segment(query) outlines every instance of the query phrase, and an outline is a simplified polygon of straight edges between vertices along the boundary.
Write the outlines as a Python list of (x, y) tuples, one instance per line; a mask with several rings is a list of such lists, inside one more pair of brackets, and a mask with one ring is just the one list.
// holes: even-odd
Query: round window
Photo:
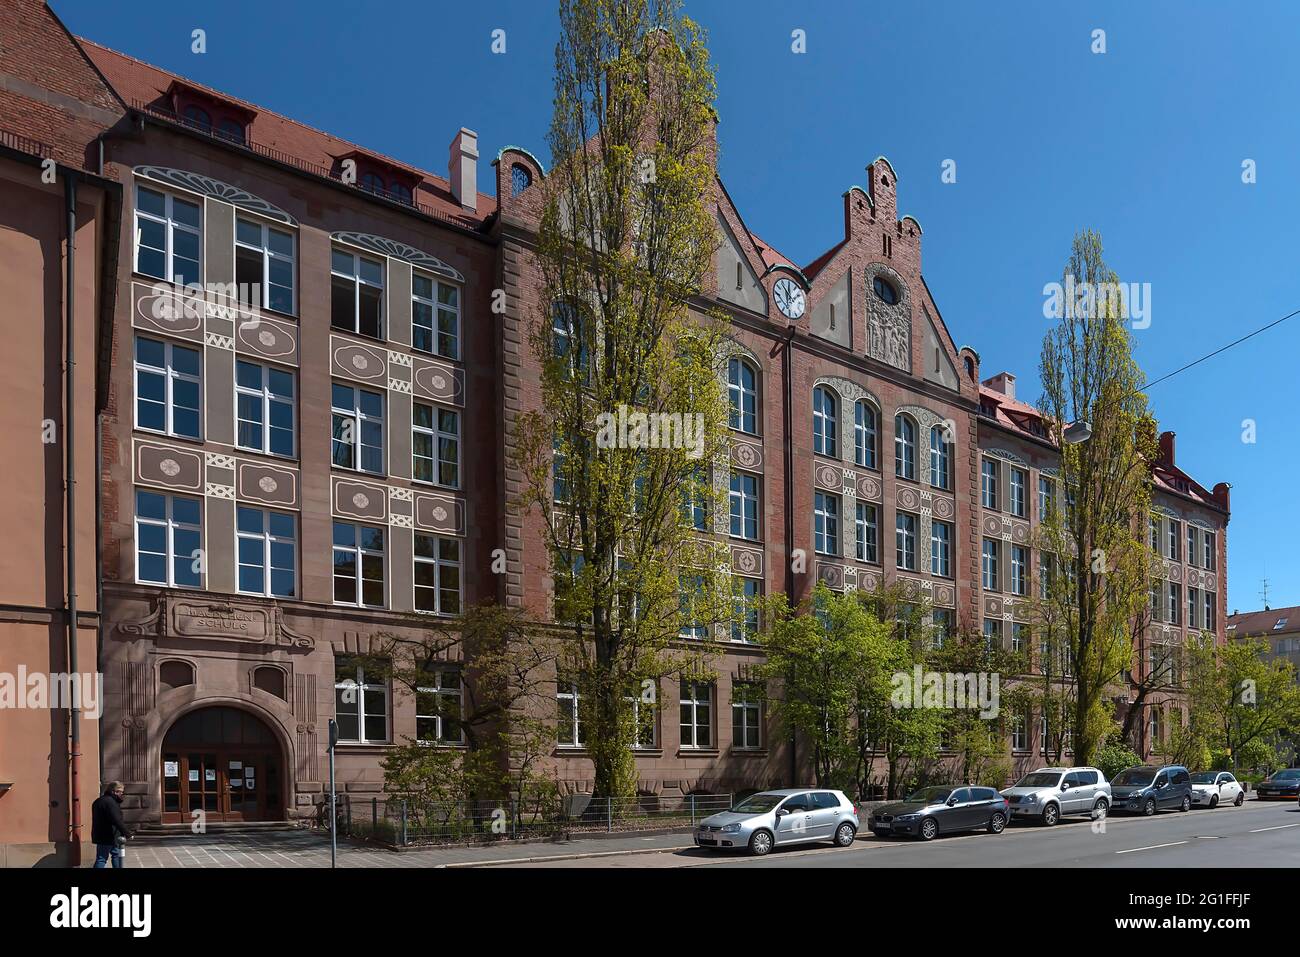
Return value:
[(899, 299), (897, 291), (893, 285), (881, 276), (877, 276), (873, 278), (873, 290), (877, 298), (889, 305), (897, 304)]

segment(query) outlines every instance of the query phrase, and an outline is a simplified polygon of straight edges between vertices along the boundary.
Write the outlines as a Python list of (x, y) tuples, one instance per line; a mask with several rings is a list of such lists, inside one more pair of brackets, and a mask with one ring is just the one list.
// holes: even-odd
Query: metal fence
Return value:
[[(635, 798), (593, 799), (588, 795), (574, 794), (539, 802), (485, 801), (420, 802), (388, 796), (364, 798), (338, 794), (338, 834), (395, 847), (450, 843), (479, 843), (516, 839), (693, 827), (700, 819), (732, 807), (732, 795), (639, 796)], [(324, 810), (322, 823), (327, 826), (328, 811)]]

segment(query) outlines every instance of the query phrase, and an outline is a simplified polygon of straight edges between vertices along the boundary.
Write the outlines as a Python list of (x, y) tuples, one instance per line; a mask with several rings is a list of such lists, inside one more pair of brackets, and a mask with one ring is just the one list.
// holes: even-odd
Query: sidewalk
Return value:
[[(339, 867), (423, 868), (488, 866), (500, 863), (543, 862), (548, 859), (569, 860), (582, 857), (671, 850), (692, 846), (690, 832), (621, 835), (614, 837), (584, 837), (561, 841), (505, 842), (484, 846), (422, 848), (398, 852), (341, 841), (338, 850)], [(330, 847), (327, 835), (306, 830), (251, 834), (177, 835), (143, 838), (128, 845), (126, 865), (131, 868), (203, 868), (330, 867)]]

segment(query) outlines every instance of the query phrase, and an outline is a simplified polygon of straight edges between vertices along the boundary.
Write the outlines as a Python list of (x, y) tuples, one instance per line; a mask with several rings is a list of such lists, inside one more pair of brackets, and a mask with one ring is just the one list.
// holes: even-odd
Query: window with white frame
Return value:
[(702, 640), (709, 637), (709, 627), (707, 622), (700, 620), (705, 602), (705, 584), (703, 576), (696, 574), (679, 575), (679, 605), (681, 622), (679, 636), (686, 639)]
[(1026, 470), (1014, 467), (1010, 467), (1010, 482), (1009, 487), (1010, 499), (1009, 503), (1011, 514), (1017, 517), (1027, 517), (1027, 492), (1026, 488), (1028, 476)]
[(955, 614), (953, 610), (937, 608), (932, 610), (931, 621), (931, 634), (933, 647), (941, 649), (948, 639), (953, 633), (955, 621)]
[(731, 641), (751, 643), (757, 641), (759, 625), (759, 617), (758, 602), (762, 595), (762, 580), (753, 578), (735, 576), (732, 580), (735, 605), (734, 619), (731, 626)]
[(649, 750), (657, 747), (657, 710), (652, 701), (643, 700), (640, 685), (635, 685), (631, 694), (625, 695), (625, 702), (630, 712), (634, 733), (632, 744), (633, 750)]
[(900, 413), (896, 416), (894, 425), (895, 433), (895, 471), (896, 477), (914, 481), (916, 477), (916, 424), (910, 417)]
[(380, 393), (335, 382), (332, 386), (332, 464), (337, 467), (380, 474), (385, 472), (383, 445), (384, 427), (384, 396)]
[(380, 261), (336, 248), (332, 250), (331, 267), (331, 324), (332, 328), (380, 339), (384, 337), (383, 306), (384, 284), (384, 264)]
[(1213, 632), (1217, 629), (1217, 610), (1216, 593), (1205, 591), (1203, 596), (1204, 600), (1204, 626), (1205, 630)]
[(985, 537), (982, 548), (982, 587), (986, 590), (999, 590), (999, 562), (1000, 542)]
[(335, 521), (333, 525), (333, 578), (335, 603), (372, 607), (385, 607), (385, 530), (381, 527)]
[(878, 542), (879, 534), (877, 505), (865, 502), (857, 502), (855, 519), (856, 541), (855, 557), (860, 561), (874, 563), (878, 563)]
[(448, 615), (460, 614), (462, 605), (461, 544), (460, 539), (416, 534), (414, 538), (414, 602), (417, 611)]
[(682, 486), (682, 524), (696, 531), (709, 531), (709, 502), (707, 485), (709, 478), (707, 471), (702, 468), (696, 468)]
[(296, 596), (296, 520), (293, 514), (239, 505), (237, 509), (237, 585), (240, 592), (258, 595), (289, 598)]
[(1030, 636), (1028, 625), (1018, 622), (1013, 622), (1011, 629), (1011, 651), (1014, 653), (1020, 653), (1027, 650), (1029, 646)]
[(167, 341), (135, 336), (134, 372), (136, 389), (136, 428), (184, 438), (199, 439), (202, 435), (202, 350)]
[(136, 582), (170, 586), (198, 588), (202, 586), (203, 553), (201, 504), (198, 499), (163, 494), (139, 489), (135, 497)]
[(865, 400), (858, 400), (855, 404), (854, 437), (855, 447), (855, 464), (860, 467), (878, 469), (877, 451), (878, 447), (878, 416), (874, 407)]
[(762, 689), (754, 683), (743, 682), (732, 685), (732, 748), (753, 750), (762, 748)]
[(291, 457), (295, 456), (295, 373), (239, 359), (236, 362), (236, 414), (237, 420), (236, 443), (239, 447), (267, 454)]
[(757, 433), (757, 376), (753, 367), (746, 361), (737, 357), (729, 358), (728, 370), (729, 427), (752, 435)]
[(432, 663), (428, 663), (420, 669), (416, 691), (416, 738), (421, 741), (449, 744), (459, 744), (464, 742), (462, 720), (462, 677), (460, 671), (453, 667), (440, 667)]
[(1047, 520), (1054, 508), (1055, 494), (1055, 482), (1051, 478), (1040, 475), (1038, 482), (1038, 520), (1042, 522)]
[(460, 417), (458, 412), (444, 407), (415, 402), (412, 406), (412, 476), (415, 481), (427, 482), (451, 489), (460, 488)]
[(1167, 557), (1172, 561), (1180, 561), (1181, 557), (1180, 553), (1182, 538), (1182, 527), (1180, 522), (1172, 519), (1168, 521), (1167, 533), (1168, 546)]
[(680, 688), (680, 740), (682, 749), (694, 749), (709, 748), (713, 746), (712, 723), (712, 706), (713, 686), (708, 683), (682, 680)]
[(355, 658), (340, 658), (336, 660), (335, 705), (340, 740), (359, 743), (375, 742), (379, 743), (388, 742), (388, 683), (376, 674), (368, 676), (363, 662)]
[(759, 536), (759, 509), (758, 476), (733, 470), (730, 477), (729, 505), (730, 515), (730, 536), (756, 541)]
[(296, 239), (294, 234), (251, 219), (240, 216), (236, 220), (235, 255), (235, 275), (240, 301), (258, 307), (265, 307), (274, 311), (291, 315), (295, 313), (295, 279)]
[(896, 568), (915, 571), (917, 567), (917, 558), (916, 553), (918, 517), (907, 512), (897, 511), (896, 516)]
[(931, 574), (944, 577), (951, 577), (950, 559), (951, 553), (952, 525), (935, 519), (931, 524)]
[(554, 358), (563, 363), (568, 375), (575, 375), (585, 382), (590, 376), (588, 336), (583, 314), (576, 305), (558, 299), (552, 306), (552, 341)]
[(1155, 580), (1150, 583), (1150, 602), (1151, 616), (1153, 621), (1162, 621), (1164, 609), (1163, 588), (1163, 584), (1160, 580)]
[(983, 457), (981, 461), (981, 502), (984, 509), (999, 510), (998, 467), (997, 461)]
[(434, 279), (417, 271), (412, 274), (412, 345), (416, 350), (454, 360), (460, 359), (460, 320), (459, 289), (455, 286)]
[(1182, 600), (1181, 585), (1178, 583), (1170, 582), (1168, 585), (1168, 615), (1167, 620), (1172, 624), (1177, 625), (1181, 624), (1182, 616)]
[(135, 216), (135, 272), (178, 285), (194, 285), (202, 282), (202, 203), (137, 184)]
[(557, 744), (562, 747), (583, 747), (585, 742), (584, 727), (582, 720), (580, 705), (581, 696), (576, 682), (560, 679), (557, 683)]
[(815, 453), (833, 457), (838, 457), (838, 425), (837, 402), (835, 395), (826, 386), (817, 386), (813, 393), (813, 444)]
[(1022, 752), (1029, 750), (1028, 732), (1027, 730), (1028, 722), (1024, 713), (1019, 713), (1013, 716), (1011, 734), (1013, 751)]
[(1199, 589), (1190, 585), (1187, 589), (1187, 627), (1194, 629), (1199, 629), (1200, 603), (1200, 596)]
[(1216, 536), (1214, 532), (1206, 530), (1203, 535), (1203, 560), (1202, 567), (1209, 571), (1215, 571), (1217, 563)]
[(1200, 562), (1200, 557), (1198, 553), (1197, 528), (1189, 522), (1187, 528), (1187, 536), (1186, 559), (1188, 563), (1193, 566), (1197, 566)]
[(937, 425), (930, 429), (930, 485), (936, 488), (947, 489), (951, 487), (950, 443), (947, 439), (947, 431), (945, 426)]
[(1162, 553), (1161, 519), (1157, 516), (1153, 515), (1150, 519), (1150, 541), (1152, 550), (1158, 555)]
[(840, 555), (839, 516), (839, 500), (836, 496), (822, 492), (816, 492), (814, 515), (815, 522), (814, 537), (815, 551), (820, 554), (836, 556)]
[(1016, 595), (1026, 595), (1028, 591), (1029, 561), (1029, 551), (1027, 547), (1014, 545), (1011, 548), (1011, 563), (1010, 567), (1011, 579), (1011, 592)]
[(1002, 643), (1002, 619), (985, 617), (983, 621), (983, 635), (986, 649), (991, 652), (1001, 647)]

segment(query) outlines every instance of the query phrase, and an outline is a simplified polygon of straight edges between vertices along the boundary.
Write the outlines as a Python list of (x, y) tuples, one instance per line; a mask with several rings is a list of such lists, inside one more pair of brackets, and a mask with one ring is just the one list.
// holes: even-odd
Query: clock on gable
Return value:
[(778, 309), (787, 319), (796, 320), (803, 316), (806, 306), (806, 299), (803, 291), (795, 282), (788, 278), (782, 277), (777, 280), (773, 287), (773, 295)]

